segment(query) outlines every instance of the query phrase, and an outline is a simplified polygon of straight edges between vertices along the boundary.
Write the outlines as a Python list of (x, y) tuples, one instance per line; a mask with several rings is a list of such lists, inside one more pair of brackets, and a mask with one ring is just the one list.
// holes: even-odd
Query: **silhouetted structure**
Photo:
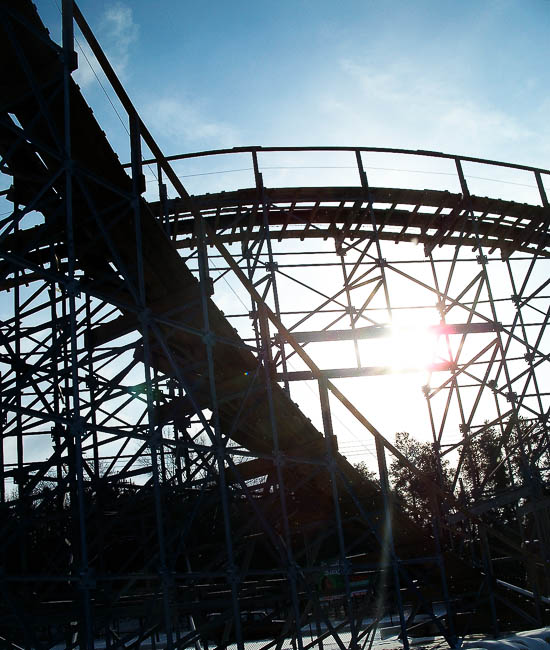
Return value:
[[(369, 187), (362, 156), (368, 149), (338, 149), (354, 154), (360, 183), (355, 187), (264, 188), (259, 158), (261, 147), (237, 150), (251, 157), (255, 188), (191, 198), (135, 111), (73, 1), (63, 1), (63, 46), (53, 43), (29, 0), (2, 1), (0, 152), (11, 210), (0, 223), (2, 311), (0, 350), (2, 438), (1, 453), (0, 636), (6, 647), (135, 647), (148, 642), (172, 649), (265, 639), (258, 646), (308, 648), (330, 638), (341, 647), (366, 643), (386, 613), (395, 612), (404, 631), (428, 632), (443, 633), (451, 646), (467, 631), (538, 625), (546, 620), (548, 600), (547, 392), (548, 230), (547, 171), (518, 166), (533, 176), (542, 200), (539, 206), (471, 196), (462, 167), (473, 159), (416, 152), (453, 161), (462, 192)], [(433, 369), (445, 372), (442, 383), (425, 388), (436, 455), (459, 454), (452, 489), (420, 477), (433, 500), (433, 532), (410, 521), (390, 492), (385, 455), (400, 453), (332, 383), (331, 378), (384, 374), (383, 366), (321, 371), (303, 348), (313, 341), (383, 337), (386, 323), (368, 316), (376, 300), (391, 317), (390, 292), (395, 273), (433, 295), (441, 316), (440, 335), (462, 337), (447, 361)], [(322, 313), (326, 304), (338, 307), (336, 321), (307, 332), (283, 325), (276, 240), (334, 239), (345, 285), (339, 296), (323, 297), (299, 323)], [(73, 18), (77, 22), (127, 113), (131, 155), (129, 174), (120, 163), (74, 81)], [(460, 492), (461, 471), (474, 442), (491, 425), (507, 454), (520, 454), (522, 473), (509, 474), (509, 489), (489, 495), (486, 488), (498, 467), (484, 468), (467, 503)], [(375, 439), (380, 481), (365, 478), (339, 453), (331, 416), (331, 400), (341, 402)], [(250, 298), (251, 338), (244, 341), (212, 300), (213, 284), (228, 273), (239, 280)], [(385, 241), (422, 243), (432, 277), (430, 284), (393, 266), (382, 253)], [(318, 431), (289, 396), (289, 382), (309, 379), (317, 381), (324, 432)], [(514, 287), (509, 322), (502, 322), (491, 288), (490, 264), (499, 255)], [(159, 201), (144, 200), (143, 164), (156, 164)], [(443, 434), (453, 399), (460, 403), (459, 439), (447, 444)], [(493, 420), (478, 424), (477, 408), (489, 394)], [(439, 266), (434, 251), (450, 249), (451, 261)], [(289, 369), (288, 357), (301, 358), (302, 369)], [(350, 292), (366, 292), (358, 310)], [(189, 253), (194, 276), (177, 248)], [(143, 162), (142, 146), (150, 152), (153, 161)], [(465, 377), (475, 392), (466, 399)], [(238, 257), (225, 247), (238, 242)], [(461, 259), (470, 247), (476, 258)], [(344, 317), (350, 328), (335, 329)], [(414, 475), (419, 469), (402, 457)]]

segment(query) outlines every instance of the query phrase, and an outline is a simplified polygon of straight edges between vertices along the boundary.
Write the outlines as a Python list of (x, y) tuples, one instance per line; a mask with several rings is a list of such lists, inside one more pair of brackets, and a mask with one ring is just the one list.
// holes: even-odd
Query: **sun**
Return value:
[(408, 372), (427, 371), (434, 367), (437, 356), (439, 338), (434, 327), (418, 324), (412, 324), (408, 326), (391, 326), (387, 343), (387, 365), (395, 372)]
[(375, 367), (385, 374), (415, 373), (432, 371), (439, 368), (445, 354), (444, 345), (444, 339), (441, 335), (438, 317), (431, 315), (410, 313), (391, 324), (371, 328), (367, 327), (357, 332), (360, 338), (359, 344), (361, 364), (367, 367)]

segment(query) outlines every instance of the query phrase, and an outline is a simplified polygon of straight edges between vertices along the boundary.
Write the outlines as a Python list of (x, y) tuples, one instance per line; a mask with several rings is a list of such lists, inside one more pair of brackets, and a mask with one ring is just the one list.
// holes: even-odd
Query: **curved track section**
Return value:
[[(366, 239), (375, 228), (378, 238), (385, 241), (423, 243), (426, 254), (443, 245), (481, 247), (500, 252), (505, 257), (517, 251), (547, 255), (550, 243), (548, 225), (548, 211), (543, 206), (522, 204), (495, 198), (469, 197), (444, 191), (372, 187), (367, 191), (360, 187), (305, 187), (301, 188), (269, 188), (265, 208), (273, 239), (280, 239), (333, 238), (337, 241)], [(223, 243), (241, 241), (249, 228), (262, 226), (264, 216), (264, 206), (255, 188), (194, 197), (194, 204), (215, 229), (220, 231)], [(174, 227), (177, 235), (188, 236), (193, 234), (193, 216), (179, 201), (171, 201), (168, 211), (175, 223)], [(156, 214), (160, 214), (160, 203), (151, 205)], [(184, 241), (184, 246), (194, 246), (193, 242)]]

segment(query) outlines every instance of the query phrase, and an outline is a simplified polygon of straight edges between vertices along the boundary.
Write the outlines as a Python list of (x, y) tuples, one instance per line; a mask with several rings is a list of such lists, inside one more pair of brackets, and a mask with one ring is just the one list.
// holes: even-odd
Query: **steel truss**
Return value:
[[(3, 94), (0, 122), (1, 169), (9, 184), (2, 195), (11, 208), (0, 224), (2, 319), (0, 330), (1, 424), (0, 638), (10, 648), (242, 647), (254, 641), (258, 648), (371, 647), (382, 621), (395, 614), (405, 648), (411, 635), (430, 632), (443, 635), (452, 648), (470, 631), (498, 632), (546, 623), (548, 604), (548, 367), (548, 203), (545, 187), (549, 171), (425, 152), (382, 151), (445, 159), (454, 163), (460, 192), (371, 187), (363, 157), (375, 149), (337, 149), (354, 156), (358, 183), (352, 187), (265, 188), (261, 156), (271, 150), (254, 148), (209, 153), (249, 155), (255, 186), (244, 190), (190, 197), (174, 169), (177, 159), (204, 158), (208, 152), (167, 159), (153, 141), (73, 0), (63, 0), (63, 46), (52, 42), (30, 1), (0, 2)], [(451, 486), (426, 477), (362, 412), (345, 395), (341, 378), (382, 376), (396, 369), (365, 364), (364, 341), (384, 339), (400, 311), (429, 305), (439, 313), (436, 332), (447, 345), (424, 388), (428, 426), (439, 467), (453, 459)], [(125, 172), (73, 80), (75, 20), (126, 111), (132, 161)], [(540, 206), (471, 196), (464, 168), (469, 162), (484, 162), (531, 173), (540, 195)], [(413, 521), (395, 495), (388, 477), (388, 459), (398, 459), (432, 496), (432, 528)], [(378, 478), (369, 478), (352, 466), (338, 449), (340, 420), (332, 416), (345, 410), (374, 445)], [(305, 257), (296, 265), (285, 264), (288, 241), (332, 242), (333, 256), (312, 275)], [(473, 470), (473, 490), (463, 490), (464, 468), (475, 466), (472, 450), (490, 428), (505, 451), (490, 465)], [(354, 350), (355, 366), (324, 369), (316, 344), (347, 340)], [(315, 381), (318, 397), (318, 429), (290, 398), (298, 381)], [(212, 298), (227, 300), (226, 280), (238, 286), (248, 319), (225, 317)], [(156, 165), (157, 200), (144, 200), (144, 165)], [(409, 272), (411, 241), (424, 245), (424, 258)], [(336, 290), (324, 284), (326, 270), (342, 275)], [(310, 297), (297, 307), (290, 285)]]

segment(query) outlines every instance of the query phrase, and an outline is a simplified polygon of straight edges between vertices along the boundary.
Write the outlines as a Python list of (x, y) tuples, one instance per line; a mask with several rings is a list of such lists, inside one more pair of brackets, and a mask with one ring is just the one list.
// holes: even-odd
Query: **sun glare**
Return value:
[(429, 370), (434, 363), (437, 349), (438, 337), (434, 329), (424, 326), (416, 326), (406, 327), (393, 327), (387, 341), (387, 364), (393, 371), (418, 371)]
[(381, 327), (375, 338), (367, 337), (359, 342), (360, 354), (362, 365), (378, 367), (385, 370), (388, 374), (397, 373), (406, 373), (436, 370), (442, 367), (442, 357), (445, 338), (441, 334), (436, 324), (424, 321), (420, 322), (412, 314), (408, 322), (403, 322), (386, 327)]

